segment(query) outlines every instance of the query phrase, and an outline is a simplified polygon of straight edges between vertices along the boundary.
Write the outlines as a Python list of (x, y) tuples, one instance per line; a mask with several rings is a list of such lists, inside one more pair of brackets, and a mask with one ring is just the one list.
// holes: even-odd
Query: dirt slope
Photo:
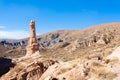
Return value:
[[(3, 48), (7, 50), (6, 51), (3, 50), (2, 55), (5, 54), (6, 57), (12, 58), (12, 62), (14, 62), (15, 66), (16, 67), (11, 68), (9, 72), (4, 75), (0, 78), (2, 80), (7, 80), (5, 79), (12, 80), (62, 80), (120, 80), (120, 75), (119, 68), (120, 58), (115, 56), (119, 54), (120, 38), (120, 23), (109, 23), (107, 24), (103, 24), (95, 26), (82, 30), (64, 30), (56, 31), (38, 36), (38, 40), (40, 37), (40, 53), (37, 53), (37, 55), (32, 55), (28, 57), (25, 57), (22, 51), (24, 50), (24, 54), (25, 52), (25, 47), (27, 46), (20, 47), (22, 46), (18, 46), (13, 49), (8, 50), (6, 49), (6, 45), (1, 45), (1, 52)], [(22, 39), (26, 42), (27, 42), (27, 37), (26, 39)], [(50, 45), (45, 45), (46, 43), (47, 44), (50, 43)], [(20, 55), (22, 56), (18, 56), (18, 54)], [(8, 47), (12, 48), (9, 46), (8, 46)]]
[[(53, 58), (59, 59), (67, 61), (68, 60), (79, 58), (84, 56), (86, 56), (86, 54), (99, 53), (106, 56), (110, 52), (114, 50), (114, 49), (120, 45), (120, 23), (109, 23), (105, 24), (102, 24), (85, 29), (81, 30), (60, 30), (48, 33), (39, 36), (37, 37), (41, 39), (39, 43), (45, 44), (49, 42), (51, 43), (50, 45), (46, 47), (41, 47), (40, 45), (40, 49), (41, 53)], [(1, 48), (3, 47), (1, 44), (0, 46), (1, 53), (0, 55), (3, 56), (14, 58), (15, 57), (19, 57), (23, 55), (25, 55), (25, 46), (21, 48), (18, 47), (14, 49), (10, 50), (6, 47), (4, 46), (5, 48)], [(22, 41), (22, 40), (26, 42), (27, 45), (28, 38), (25, 39), (19, 40), (13, 40), (13, 42), (18, 41)], [(60, 40), (62, 40), (62, 42), (57, 42)]]

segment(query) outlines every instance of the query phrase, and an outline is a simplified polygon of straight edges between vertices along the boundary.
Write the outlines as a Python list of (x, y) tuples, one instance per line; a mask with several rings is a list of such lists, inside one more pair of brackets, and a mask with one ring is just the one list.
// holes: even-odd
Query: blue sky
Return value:
[(112, 22), (120, 22), (120, 5), (119, 7), (120, 1), (118, 0), (0, 0), (0, 38), (8, 38), (17, 39), (24, 38), (29, 36), (29, 24), (31, 19), (34, 19), (36, 22), (37, 34), (41, 34), (57, 30), (64, 30), (62, 29), (70, 30), (74, 29), (76, 30), (81, 29), (92, 26), (98, 24)]

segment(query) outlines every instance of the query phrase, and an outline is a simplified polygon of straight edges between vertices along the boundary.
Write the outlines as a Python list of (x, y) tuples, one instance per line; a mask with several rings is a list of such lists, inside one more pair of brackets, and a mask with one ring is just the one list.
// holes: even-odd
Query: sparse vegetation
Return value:
[[(112, 80), (117, 76), (112, 67), (110, 66), (112, 65), (119, 64), (119, 59), (117, 58), (111, 59), (107, 59), (107, 56), (111, 54), (119, 45), (120, 47), (120, 27), (120, 23), (111, 23), (107, 24), (103, 24), (98, 26), (96, 26), (86, 29), (79, 31), (81, 30), (70, 30), (72, 31), (66, 30), (56, 31), (51, 33), (43, 34), (45, 35), (38, 36), (39, 42), (40, 54), (45, 56), (47, 56), (42, 59), (41, 58), (41, 56), (39, 57), (37, 55), (34, 59), (30, 58), (26, 58), (28, 59), (22, 61), (13, 68), (11, 68), (7, 75), (9, 76), (10, 75), (15, 74), (17, 75), (15, 76), (20, 75), (15, 73), (18, 73), (24, 69), (25, 69), (26, 65), (32, 64), (36, 64), (37, 65), (41, 68), (38, 72), (42, 71), (40, 70), (46, 71), (48, 70), (49, 74), (57, 79), (61, 79), (61, 76), (66, 79), (67, 78), (62, 75), (67, 75), (65, 76), (70, 77), (69, 73), (70, 74), (74, 75), (73, 72), (74, 71), (76, 75), (74, 76), (78, 75), (81, 76), (77, 79), (87, 80), (89, 78), (90, 80), (90, 78), (94, 80)], [(25, 46), (14, 47), (2, 45), (0, 43), (0, 48), (1, 52), (0, 56), (1, 56), (14, 59), (19, 58), (25, 55), (26, 53)], [(42, 63), (42, 67), (40, 67), (41, 63), (41, 62), (43, 60), (47, 58), (52, 58), (55, 62), (55, 60), (59, 61), (55, 63), (59, 64), (58, 65), (54, 67), (54, 66), (51, 62), (53, 61), (49, 61), (45, 60), (46, 65)], [(29, 40), (27, 39), (23, 40), (21, 41), (24, 41), (25, 43)], [(52, 71), (50, 73), (49, 70), (54, 70), (54, 74)], [(80, 73), (76, 71), (81, 70), (81, 73)], [(50, 66), (52, 69), (47, 68)], [(43, 70), (43, 66), (44, 68), (46, 70)], [(41, 45), (40, 43), (42, 43), (42, 47)], [(41, 61), (38, 59), (40, 58), (41, 60)], [(42, 41), (42, 42), (39, 41), (43, 40)], [(60, 60), (61, 62), (61, 63), (59, 62)], [(40, 64), (38, 64), (39, 62), (40, 62)], [(68, 62), (69, 64), (69, 65), (67, 64)], [(29, 73), (28, 71), (27, 75)], [(113, 67), (116, 69), (114, 66)], [(8, 77), (4, 78), (5, 79)]]

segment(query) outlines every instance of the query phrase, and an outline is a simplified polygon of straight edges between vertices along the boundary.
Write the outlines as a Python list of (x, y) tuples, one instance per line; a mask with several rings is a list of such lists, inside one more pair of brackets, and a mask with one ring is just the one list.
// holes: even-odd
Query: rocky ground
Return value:
[[(44, 34), (38, 37), (40, 40), (39, 44), (40, 44), (39, 48), (40, 52), (37, 52), (33, 55), (25, 57), (26, 50), (25, 49), (26, 46), (14, 46), (15, 48), (1, 44), (0, 47), (1, 51), (2, 51), (0, 55), (3, 57), (12, 59), (12, 63), (16, 66), (12, 66), (9, 71), (5, 74), (1, 76), (0, 80), (119, 80), (120, 78), (120, 67), (119, 63), (120, 55), (119, 57), (120, 50), (119, 45), (120, 47), (120, 23), (107, 23), (109, 24), (105, 24), (94, 26), (90, 28), (82, 30), (74, 30), (70, 31), (65, 30), (57, 31), (50, 33)], [(29, 40), (25, 39), (21, 41), (23, 41), (27, 42)], [(45, 45), (49, 43), (51, 43), (49, 45)], [(3, 48), (4, 49), (6, 50), (4, 52)]]
[(101, 59), (100, 56), (98, 56), (94, 58), (88, 59), (89, 58), (83, 59), (79, 59), (81, 58), (74, 60), (65, 62), (61, 61), (55, 60), (52, 59), (42, 55), (37, 52), (34, 54), (29, 56), (25, 56), (18, 59), (18, 58), (13, 60), (13, 62), (15, 65), (14, 67), (10, 69), (10, 71), (1, 77), (0, 80), (119, 80), (120, 78), (120, 65), (119, 56), (116, 57), (112, 55), (116, 54), (116, 49), (112, 54), (107, 57), (105, 57)]

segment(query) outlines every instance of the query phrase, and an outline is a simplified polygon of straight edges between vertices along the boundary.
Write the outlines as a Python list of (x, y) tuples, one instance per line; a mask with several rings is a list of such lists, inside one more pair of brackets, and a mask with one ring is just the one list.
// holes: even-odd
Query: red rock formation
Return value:
[(37, 42), (36, 34), (35, 25), (35, 21), (33, 19), (30, 24), (30, 38), (28, 44), (27, 48), (26, 46), (27, 54), (28, 55), (33, 54), (34, 53), (38, 51), (39, 51), (39, 46)]

